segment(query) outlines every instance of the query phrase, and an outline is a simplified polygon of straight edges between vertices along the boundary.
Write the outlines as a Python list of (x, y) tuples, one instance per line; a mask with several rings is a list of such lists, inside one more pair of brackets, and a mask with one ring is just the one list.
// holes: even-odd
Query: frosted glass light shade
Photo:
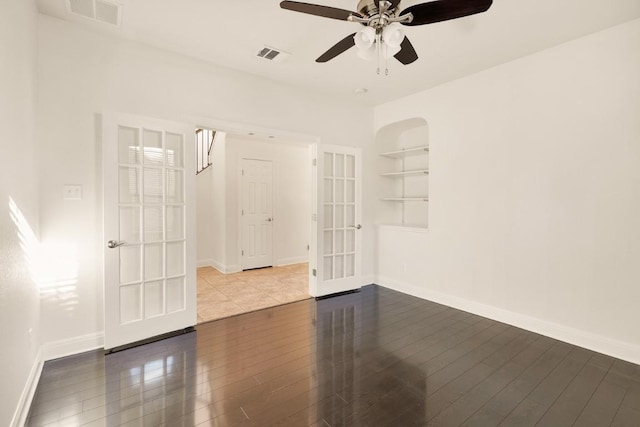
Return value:
[(358, 49), (357, 54), (360, 58), (368, 61), (373, 60), (376, 56), (376, 48), (375, 44), (372, 44), (369, 48), (363, 49)]
[(370, 27), (366, 27), (355, 34), (354, 39), (356, 47), (360, 50), (365, 50), (371, 48), (374, 44), (376, 37), (376, 32), (374, 28)]
[(398, 25), (391, 24), (384, 28), (382, 34), (382, 38), (385, 45), (392, 48), (399, 48), (405, 36), (402, 28)]

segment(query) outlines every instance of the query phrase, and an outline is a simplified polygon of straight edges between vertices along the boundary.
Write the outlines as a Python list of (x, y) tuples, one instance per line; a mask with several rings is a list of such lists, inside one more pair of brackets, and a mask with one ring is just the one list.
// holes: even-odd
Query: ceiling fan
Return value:
[(429, 24), (458, 18), (483, 12), (489, 9), (492, 4), (492, 0), (437, 0), (410, 6), (403, 10), (399, 8), (400, 0), (359, 0), (356, 12), (332, 7), (285, 0), (280, 3), (281, 8), (298, 12), (329, 18), (362, 24), (365, 28), (344, 38), (315, 60), (320, 63), (327, 62), (355, 45), (359, 48), (361, 57), (371, 57), (374, 50), (380, 58), (380, 49), (385, 49), (383, 54), (387, 57), (393, 56), (401, 63), (407, 65), (417, 60), (418, 56), (412, 44), (397, 25), (413, 26)]

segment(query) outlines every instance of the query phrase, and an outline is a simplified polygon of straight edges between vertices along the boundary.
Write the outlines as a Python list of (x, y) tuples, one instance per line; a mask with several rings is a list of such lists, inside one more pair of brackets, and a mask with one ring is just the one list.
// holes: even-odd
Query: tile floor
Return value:
[(224, 274), (211, 267), (198, 268), (197, 275), (198, 286), (197, 301), (198, 323), (201, 323), (267, 308), (310, 298), (308, 291), (308, 263), (301, 263), (292, 265), (252, 270), (229, 274)]

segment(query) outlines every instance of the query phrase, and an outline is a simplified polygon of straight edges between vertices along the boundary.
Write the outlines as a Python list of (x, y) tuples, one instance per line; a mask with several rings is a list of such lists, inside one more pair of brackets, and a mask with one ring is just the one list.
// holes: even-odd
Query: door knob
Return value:
[(120, 241), (120, 242), (113, 240), (109, 240), (107, 243), (108, 248), (115, 248), (123, 245), (126, 244), (126, 241)]
[(272, 222), (273, 220), (273, 218), (269, 218), (265, 221)]
[(359, 230), (360, 229), (363, 227), (359, 224), (358, 225), (357, 224), (355, 228)]

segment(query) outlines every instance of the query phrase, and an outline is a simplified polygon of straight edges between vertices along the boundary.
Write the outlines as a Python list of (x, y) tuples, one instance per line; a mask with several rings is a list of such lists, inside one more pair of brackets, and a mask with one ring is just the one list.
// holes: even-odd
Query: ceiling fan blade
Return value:
[(400, 15), (410, 13), (414, 16), (412, 22), (402, 24), (412, 26), (429, 24), (458, 18), (483, 12), (489, 9), (492, 4), (492, 0), (439, 0), (430, 2), (418, 4), (407, 8), (402, 11)]
[(418, 56), (413, 46), (407, 37), (405, 36), (400, 46), (401, 50), (394, 56), (398, 61), (405, 65), (407, 65), (417, 60)]
[(329, 18), (340, 20), (348, 20), (348, 17), (352, 15), (357, 16), (361, 16), (359, 13), (337, 8), (313, 4), (290, 1), (283, 1), (279, 4), (281, 8), (293, 11)]
[(323, 63), (328, 61), (334, 58), (340, 54), (344, 52), (355, 45), (355, 39), (354, 41), (355, 32), (341, 40), (319, 57), (316, 60), (316, 62)]

